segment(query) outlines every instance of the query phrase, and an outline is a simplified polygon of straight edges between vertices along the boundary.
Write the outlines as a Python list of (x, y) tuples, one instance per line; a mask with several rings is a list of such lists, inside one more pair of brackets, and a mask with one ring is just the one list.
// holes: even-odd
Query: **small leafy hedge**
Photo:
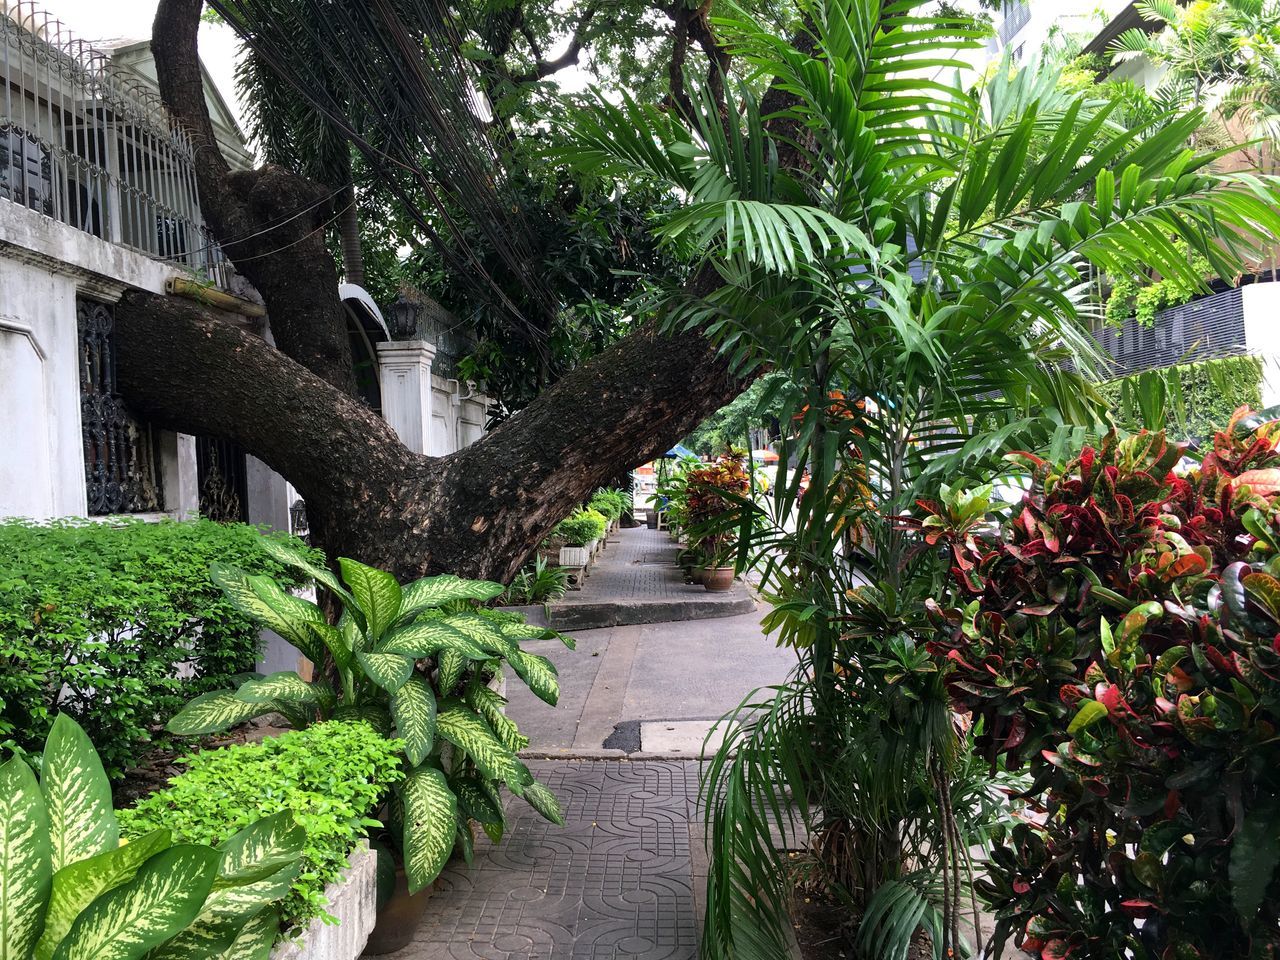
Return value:
[(605, 534), (609, 523), (604, 515), (593, 509), (582, 509), (575, 512), (558, 524), (551, 536), (562, 539), (568, 546), (583, 546), (592, 540), (601, 539)]
[[(1169, 368), (1177, 375), (1186, 418), (1185, 433), (1190, 437), (1201, 439), (1211, 438), (1220, 425), (1227, 422), (1238, 407), (1260, 408), (1262, 400), (1263, 361), (1259, 357), (1246, 355), (1218, 358), (1179, 365)], [(1126, 391), (1134, 388), (1142, 374), (1134, 374), (1099, 385), (1101, 392), (1114, 409), (1126, 409)]]
[(63, 521), (41, 524), (23, 521), (0, 522), (0, 746), (37, 754), (58, 711), (67, 713), (85, 728), (113, 778), (137, 762), (151, 737), (190, 697), (228, 685), (234, 676), (253, 669), (260, 645), (259, 629), (236, 610), (209, 578), (210, 563), (218, 559), (273, 578), (287, 586), (302, 585), (301, 578), (264, 553), (258, 529), (243, 525), (222, 525), (209, 522)]
[(132, 809), (117, 811), (123, 835), (132, 840), (159, 828), (171, 831), (174, 842), (217, 845), (257, 819), (290, 810), (307, 837), (302, 869), (283, 905), (284, 928), (305, 926), (313, 917), (326, 916), (324, 886), (339, 878), (352, 849), (378, 821), (373, 820), (391, 785), (401, 779), (400, 741), (387, 739), (366, 723), (333, 721), (253, 743), (196, 753), (179, 761), (188, 769), (172, 779), (168, 788), (149, 795)]
[(618, 521), (630, 508), (631, 496), (628, 492), (615, 488), (602, 488), (593, 494), (589, 503), (589, 507), (605, 516), (609, 521)]

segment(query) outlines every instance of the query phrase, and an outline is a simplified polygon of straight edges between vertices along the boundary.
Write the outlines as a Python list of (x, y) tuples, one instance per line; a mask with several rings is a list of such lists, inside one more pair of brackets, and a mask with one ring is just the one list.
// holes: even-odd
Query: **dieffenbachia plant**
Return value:
[(447, 575), (428, 577), (403, 586), (391, 574), (342, 557), (338, 562), (341, 578), (278, 541), (264, 538), (261, 546), (280, 561), (303, 571), (334, 594), (344, 610), (334, 626), (316, 604), (288, 593), (269, 578), (215, 563), (210, 575), (240, 610), (291, 643), (316, 667), (318, 679), (309, 682), (294, 671), (247, 679), (238, 689), (212, 692), (194, 699), (169, 722), (169, 731), (187, 736), (220, 732), (268, 712), (280, 714), (296, 729), (326, 719), (361, 718), (403, 743), (407, 776), (395, 789), (401, 851), (411, 892), (423, 888), (439, 875), (456, 844), (470, 860), (476, 823), (497, 843), (506, 827), (499, 789), (503, 784), (551, 822), (563, 824), (558, 803), (549, 790), (535, 780), (516, 754), (529, 743), (502, 709), (506, 701), (490, 686), (505, 660), (538, 697), (553, 706), (559, 697), (556, 671), (549, 659), (521, 650), (520, 641), (556, 635), (518, 620), (481, 615), (474, 605), (500, 595), (502, 585)]
[(66, 715), (59, 715), (50, 729), (38, 777), (23, 759), (15, 757), (0, 766), (0, 960), (243, 960), (266, 960), (280, 931), (280, 917), (276, 904), (286, 896), (301, 867), (306, 836), (289, 811), (259, 820), (215, 848), (193, 844), (173, 844), (168, 830), (157, 830), (122, 846), (105, 769), (84, 731)]

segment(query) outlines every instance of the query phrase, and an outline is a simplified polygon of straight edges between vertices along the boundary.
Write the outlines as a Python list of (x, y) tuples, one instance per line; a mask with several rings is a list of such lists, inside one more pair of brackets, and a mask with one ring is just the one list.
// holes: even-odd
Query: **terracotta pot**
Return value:
[(375, 925), (364, 950), (364, 955), (380, 955), (392, 953), (404, 948), (412, 941), (424, 914), (429, 900), (435, 888), (434, 883), (413, 894), (408, 893), (407, 879), (402, 866), (395, 870), (395, 885), (390, 899), (378, 910)]
[(703, 584), (705, 589), (710, 592), (727, 592), (732, 588), (734, 580), (734, 567), (718, 567), (705, 570)]

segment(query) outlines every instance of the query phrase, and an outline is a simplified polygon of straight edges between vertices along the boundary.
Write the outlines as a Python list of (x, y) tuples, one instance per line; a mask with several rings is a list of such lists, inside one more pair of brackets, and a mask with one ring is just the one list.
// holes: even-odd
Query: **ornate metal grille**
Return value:
[(247, 480), (244, 450), (233, 441), (199, 437), (196, 444), (200, 515), (218, 522), (247, 522)]
[(157, 438), (150, 426), (139, 422), (130, 414), (117, 390), (113, 311), (110, 305), (81, 298), (77, 303), (80, 351), (81, 412), (89, 515), (101, 515), (158, 511), (163, 509), (162, 487), (159, 480)]

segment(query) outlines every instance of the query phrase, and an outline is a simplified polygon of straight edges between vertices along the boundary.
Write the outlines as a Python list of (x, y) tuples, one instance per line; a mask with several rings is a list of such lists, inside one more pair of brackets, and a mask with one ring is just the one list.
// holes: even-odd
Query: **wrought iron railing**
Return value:
[(228, 285), (228, 263), (203, 224), (197, 198), (191, 138), (168, 117), (158, 97), (140, 76), (113, 64), (109, 56), (72, 35), (65, 25), (27, 0), (0, 0), (0, 198), (18, 203), (98, 237), (178, 265), (219, 286)]
[(1236, 288), (1194, 300), (1187, 304), (1160, 311), (1151, 326), (1143, 326), (1131, 317), (1119, 329), (1105, 328), (1095, 332), (1095, 337), (1106, 354), (1111, 358), (1113, 375), (1120, 376), (1189, 361), (1240, 354), (1247, 351), (1242, 288)]

